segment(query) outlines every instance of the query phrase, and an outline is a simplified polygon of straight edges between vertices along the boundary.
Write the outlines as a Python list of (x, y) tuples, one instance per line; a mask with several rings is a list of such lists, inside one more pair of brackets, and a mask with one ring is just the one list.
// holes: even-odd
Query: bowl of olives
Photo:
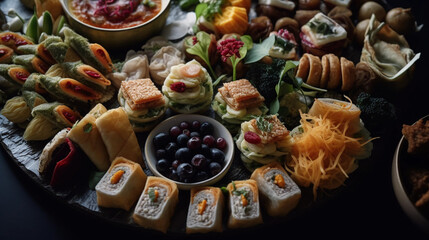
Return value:
[(212, 185), (222, 179), (228, 171), (232, 164), (234, 153), (234, 141), (229, 131), (220, 123), (213, 118), (201, 115), (193, 114), (180, 114), (171, 117), (158, 124), (149, 134), (145, 144), (145, 157), (149, 168), (154, 175), (174, 181), (177, 185), (179, 189), (188, 190), (193, 187)]

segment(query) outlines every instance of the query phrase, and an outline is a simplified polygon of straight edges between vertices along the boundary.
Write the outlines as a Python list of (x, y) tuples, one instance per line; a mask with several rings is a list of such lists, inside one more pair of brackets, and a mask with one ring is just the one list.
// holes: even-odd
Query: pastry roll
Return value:
[(0, 45), (0, 53), (3, 53), (0, 56), (0, 63), (3, 64), (8, 64), (12, 63), (13, 58), (15, 55), (14, 51), (13, 49), (9, 47), (4, 45)]
[(204, 233), (212, 231), (221, 232), (222, 230), (222, 215), (224, 204), (224, 199), (223, 194), (220, 188), (214, 187), (196, 187), (191, 189), (190, 194), (190, 202), (188, 210), (186, 225), (186, 233)]
[(159, 177), (149, 176), (147, 179), (146, 185), (135, 208), (133, 216), (133, 221), (141, 226), (166, 233), (167, 230), (170, 224), (171, 217), (173, 216), (175, 208), (178, 202), (178, 189), (176, 184), (169, 180)]
[(327, 54), (326, 56), (328, 57), (329, 61), (329, 80), (327, 84), (327, 89), (337, 89), (341, 84), (341, 67), (339, 58), (336, 55), (332, 54)]
[[(82, 149), (99, 171), (106, 171), (109, 167), (111, 163), (107, 151), (106, 147), (102, 139), (99, 131), (95, 122), (97, 117), (90, 112), (83, 117), (77, 124), (75, 124), (68, 134), (68, 137), (73, 141), (79, 145), (81, 149)], [(93, 109), (101, 109), (96, 112), (102, 111), (106, 112), (108, 110), (101, 104), (97, 104), (97, 106)]]
[(22, 86), (26, 81), (26, 80), (30, 75), (30, 74), (29, 70), (24, 67), (20, 65), (12, 64), (0, 64), (0, 77), (4, 78), (8, 81), (16, 86)]
[(14, 64), (21, 65), (28, 69), (31, 72), (38, 72), (43, 74), (47, 72), (47, 71), (51, 65), (47, 63), (43, 60), (37, 56), (33, 54), (26, 54), (24, 55), (19, 55), (14, 58), (13, 61)]
[(101, 135), (101, 137), (106, 147), (109, 157), (110, 161), (112, 161), (117, 157), (121, 156), (128, 159), (138, 163), (144, 168), (144, 164), (142, 154), (137, 138), (134, 132), (127, 115), (123, 109), (120, 107), (118, 108), (109, 110), (96, 119), (95, 123)]
[(111, 85), (111, 81), (106, 78), (103, 74), (93, 67), (89, 65), (85, 64), (80, 61), (70, 62), (62, 63), (61, 65), (65, 72), (67, 76), (79, 81), (88, 86), (96, 89), (100, 91), (106, 90), (107, 87)]
[(262, 217), (260, 212), (260, 208), (258, 188), (256, 181), (249, 179), (250, 180), (235, 181), (231, 182), (227, 187), (229, 194), (229, 204), (228, 206), (230, 213), (229, 219), (227, 225), (230, 228), (243, 228), (252, 226), (263, 223)]
[(73, 62), (81, 60), (81, 59), (77, 54), (70, 46), (63, 42), (63, 41), (60, 37), (56, 36), (49, 36), (44, 40), (41, 43), (44, 47), (50, 54), (55, 60), (55, 61), (59, 63), (68, 62)]
[(250, 177), (257, 182), (259, 193), (260, 191), (261, 201), (268, 214), (271, 216), (286, 216), (291, 210), (297, 206), (301, 197), (301, 191), (298, 186), (289, 176), (283, 168), (278, 162), (272, 162), (255, 170)]
[(109, 169), (100, 181), (95, 187), (98, 205), (102, 207), (113, 208), (120, 208), (129, 211), (137, 200), (145, 185), (147, 177), (140, 165), (123, 157), (117, 157), (112, 163)]
[(341, 101), (336, 99), (326, 98), (316, 98), (313, 104), (308, 113), (309, 115), (316, 116), (320, 116), (329, 119), (334, 125), (338, 125), (338, 128), (342, 131), (346, 131), (349, 137), (353, 134), (358, 132), (362, 129), (362, 125), (360, 123), (360, 115), (361, 111), (357, 106), (350, 102)]
[(320, 85), (320, 80), (322, 72), (322, 65), (320, 60), (318, 56), (315, 56), (307, 53), (303, 55), (303, 59), (305, 57), (307, 57), (309, 61), (309, 70), (308, 75), (306, 81), (306, 83), (315, 87), (319, 87)]
[(344, 91), (348, 91), (352, 89), (354, 87), (355, 83), (355, 67), (353, 62), (343, 57), (342, 56), (340, 60), (341, 66), (342, 83), (341, 90)]

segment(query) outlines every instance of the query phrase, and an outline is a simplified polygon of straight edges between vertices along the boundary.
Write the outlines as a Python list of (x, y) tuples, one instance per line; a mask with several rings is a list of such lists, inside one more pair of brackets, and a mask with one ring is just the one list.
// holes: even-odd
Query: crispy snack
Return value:
[(147, 79), (143, 79), (124, 81), (121, 84), (121, 88), (125, 98), (130, 106), (134, 110), (144, 108), (151, 108), (163, 105), (165, 101), (162, 94), (159, 90), (149, 78), (145, 78)]
[(318, 87), (319, 87), (322, 70), (322, 65), (320, 60), (318, 56), (316, 56), (309, 54), (305, 53), (303, 57), (305, 57), (306, 56), (309, 60), (309, 70), (307, 78), (307, 83), (313, 86)]
[(259, 105), (263, 103), (265, 99), (251, 83), (246, 79), (241, 79), (233, 82), (225, 83), (223, 87), (218, 90), (221, 94), (223, 98), (231, 108), (237, 110), (249, 107), (254, 107)]
[(347, 91), (351, 90), (354, 86), (355, 84), (355, 67), (353, 62), (346, 59), (347, 58), (341, 57), (340, 61), (341, 63), (342, 84), (341, 89), (343, 91)]
[(421, 119), (414, 124), (410, 126), (404, 124), (402, 128), (402, 135), (403, 133), (405, 139), (407, 140), (408, 144), (407, 152), (413, 154), (424, 154), (428, 155), (429, 153), (429, 121), (425, 121)]
[(340, 61), (338, 57), (336, 55), (332, 54), (328, 54), (329, 62), (329, 70), (330, 68), (329, 80), (327, 86), (328, 89), (334, 89), (338, 88), (341, 82), (341, 70)]
[(250, 123), (256, 131), (256, 133), (260, 136), (263, 143), (273, 143), (285, 138), (289, 133), (287, 129), (281, 122), (277, 117), (276, 115), (272, 115), (264, 118), (264, 121), (268, 122), (270, 127), (270, 129), (260, 129), (259, 127), (256, 119), (251, 119)]

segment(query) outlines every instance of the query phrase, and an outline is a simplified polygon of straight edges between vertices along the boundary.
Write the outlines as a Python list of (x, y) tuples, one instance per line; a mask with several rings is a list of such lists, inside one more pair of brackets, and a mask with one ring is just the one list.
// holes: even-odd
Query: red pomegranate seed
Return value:
[(176, 83), (172, 83), (170, 86), (170, 89), (176, 92), (184, 92), (186, 89), (186, 85), (182, 82), (174, 82)]
[(246, 141), (252, 144), (257, 144), (261, 143), (261, 139), (259, 135), (253, 132), (248, 131), (248, 132), (245, 133), (244, 138)]
[(84, 70), (85, 73), (89, 76), (93, 78), (100, 78), (101, 76), (100, 74), (94, 71), (88, 70)]

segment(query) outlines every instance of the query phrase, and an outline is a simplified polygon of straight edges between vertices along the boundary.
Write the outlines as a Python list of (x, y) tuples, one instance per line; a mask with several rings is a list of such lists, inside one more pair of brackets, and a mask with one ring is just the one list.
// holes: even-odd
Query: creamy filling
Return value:
[[(215, 215), (216, 209), (214, 196), (210, 192), (206, 191), (199, 191), (194, 197), (193, 203), (189, 207), (187, 219), (187, 227), (209, 227), (213, 225), (215, 220)], [(199, 205), (203, 200), (207, 200), (205, 210), (200, 213)]]

